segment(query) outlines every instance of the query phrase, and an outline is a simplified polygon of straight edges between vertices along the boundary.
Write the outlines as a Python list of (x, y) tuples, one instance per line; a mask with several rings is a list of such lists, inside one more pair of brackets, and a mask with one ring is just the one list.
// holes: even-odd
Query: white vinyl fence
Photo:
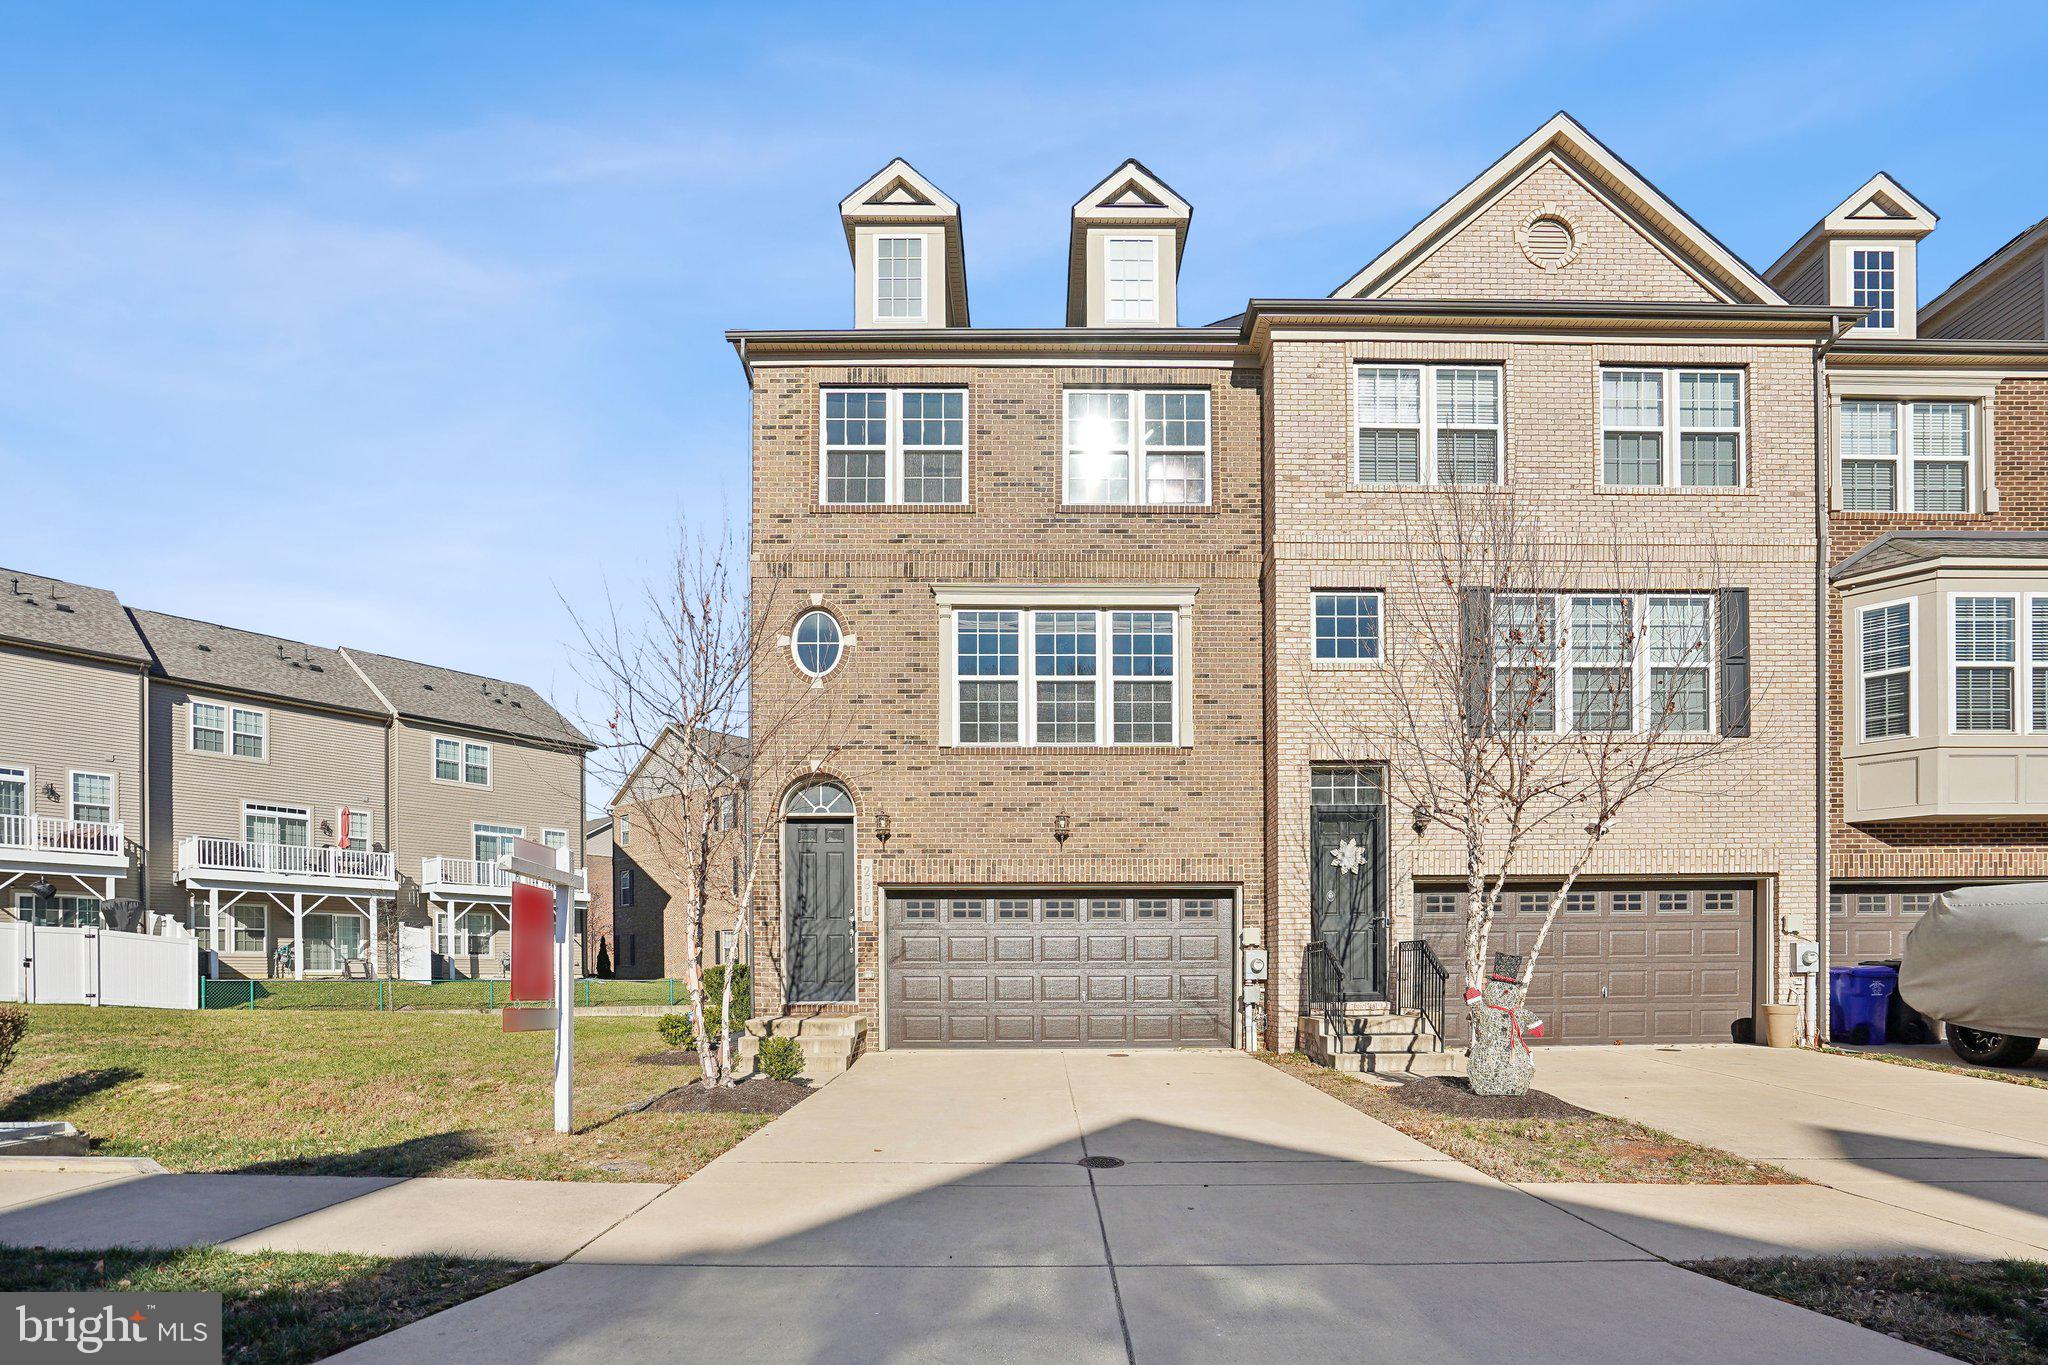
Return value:
[(197, 938), (158, 936), (96, 928), (56, 928), (0, 919), (0, 1001), (59, 1004), (120, 1005), (183, 1009), (199, 1008)]

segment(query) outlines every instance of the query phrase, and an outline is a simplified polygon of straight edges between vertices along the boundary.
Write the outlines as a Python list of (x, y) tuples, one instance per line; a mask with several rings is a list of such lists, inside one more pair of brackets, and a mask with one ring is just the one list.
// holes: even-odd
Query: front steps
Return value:
[(1418, 1012), (1397, 1012), (1383, 1002), (1348, 1004), (1334, 1017), (1319, 1011), (1301, 1016), (1302, 1051), (1317, 1063), (1345, 1073), (1399, 1076), (1465, 1075), (1466, 1054), (1446, 1050), (1436, 1033)]
[(804, 1057), (803, 1078), (817, 1085), (843, 1074), (864, 1050), (868, 1025), (864, 1017), (803, 1017), (775, 1016), (750, 1019), (735, 1051), (736, 1069), (741, 1077), (753, 1075), (762, 1039), (770, 1037), (789, 1037), (797, 1039)]

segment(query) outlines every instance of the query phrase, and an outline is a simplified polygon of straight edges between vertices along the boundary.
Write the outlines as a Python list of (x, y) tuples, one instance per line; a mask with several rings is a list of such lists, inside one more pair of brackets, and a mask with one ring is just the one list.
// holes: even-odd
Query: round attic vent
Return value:
[(1516, 233), (1517, 241), (1528, 260), (1540, 269), (1547, 271), (1559, 270), (1571, 264), (1576, 258), (1581, 248), (1580, 234), (1570, 220), (1553, 206), (1547, 205), (1523, 223)]

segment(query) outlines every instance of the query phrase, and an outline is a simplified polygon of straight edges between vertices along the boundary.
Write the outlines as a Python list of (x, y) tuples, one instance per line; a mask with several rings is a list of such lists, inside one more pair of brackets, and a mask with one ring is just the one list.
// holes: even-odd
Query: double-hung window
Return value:
[(1743, 480), (1743, 382), (1740, 370), (1610, 368), (1601, 370), (1602, 483), (1614, 487), (1737, 487)]
[(1158, 238), (1147, 237), (1111, 237), (1106, 244), (1106, 317), (1109, 322), (1153, 323), (1158, 321)]
[(1870, 741), (1910, 736), (1914, 730), (1913, 693), (1914, 604), (1911, 599), (1864, 608), (1858, 613), (1862, 712), (1860, 733), (1863, 740)]
[(1314, 658), (1319, 662), (1375, 662), (1381, 657), (1381, 595), (1376, 592), (1346, 592), (1324, 591), (1313, 593), (1314, 627)]
[(1502, 416), (1502, 370), (1493, 366), (1360, 365), (1353, 374), (1355, 415), (1354, 480), (1361, 484), (1496, 484), (1501, 482)]
[(1876, 329), (1888, 329), (1896, 326), (1896, 253), (1887, 249), (1854, 249), (1852, 253), (1851, 265), (1852, 305), (1872, 310), (1858, 326)]
[(829, 389), (823, 391), (821, 501), (827, 505), (925, 504), (958, 505), (966, 502), (966, 393), (958, 389)]
[(1210, 501), (1209, 393), (1202, 390), (1144, 390), (1068, 389), (1065, 396), (1063, 499), (1069, 505), (1204, 506)]
[(1704, 733), (1715, 724), (1713, 605), (1707, 594), (1496, 595), (1492, 610), (1492, 708), (1497, 726), (1549, 733)]
[(438, 736), (433, 741), (434, 776), (437, 781), (484, 787), (491, 785), (491, 750), (488, 744), (462, 741)]
[(954, 613), (955, 741), (961, 745), (1171, 745), (1179, 741), (1179, 615), (1173, 610), (1075, 609), (964, 609)]
[(1933, 513), (1968, 512), (1974, 503), (1975, 405), (1963, 402), (1844, 399), (1838, 407), (1838, 438), (1842, 506), (1849, 511), (1903, 511)]
[(2035, 733), (2048, 732), (2048, 595), (2037, 594), (2028, 596), (2028, 621), (2029, 633), (2028, 666), (2029, 671), (2028, 690), (2031, 705), (2029, 729)]
[(261, 760), (267, 759), (267, 715), (263, 710), (195, 700), (190, 707), (189, 748), (198, 753), (229, 754), (238, 758)]
[(70, 817), (74, 822), (109, 825), (113, 820), (114, 794), (114, 776), (108, 773), (80, 771), (70, 773)]
[(2004, 594), (1956, 595), (1950, 599), (1953, 625), (1953, 729), (1957, 732), (2010, 732), (2016, 729), (2017, 597)]
[(876, 290), (875, 313), (878, 320), (921, 321), (925, 318), (925, 296), (924, 237), (914, 236), (884, 236), (876, 238)]

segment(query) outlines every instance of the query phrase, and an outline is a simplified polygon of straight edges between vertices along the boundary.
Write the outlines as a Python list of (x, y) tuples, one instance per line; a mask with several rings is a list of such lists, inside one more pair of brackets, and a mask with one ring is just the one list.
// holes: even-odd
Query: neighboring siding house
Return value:
[(700, 824), (707, 811), (704, 782), (679, 780), (672, 736), (665, 735), (629, 774), (613, 804), (611, 879), (614, 974), (625, 977), (683, 977), (687, 971), (691, 877), (700, 832), (709, 839), (708, 863), (712, 870), (698, 960), (702, 969), (746, 958), (738, 924), (745, 874), (750, 858), (747, 788), (749, 748), (744, 736), (719, 734), (707, 737), (718, 765), (707, 830)]
[(391, 805), (398, 812), (392, 846), (400, 874), (417, 886), (416, 910), (433, 925), (436, 952), (452, 977), (503, 976), (509, 965), (509, 879), (495, 864), (516, 837), (570, 850), (573, 868), (582, 869), (583, 759), (590, 743), (532, 688), (349, 648), (342, 653), (396, 717), (387, 734)]
[(581, 970), (587, 975), (606, 977), (615, 975), (612, 941), (613, 912), (612, 891), (613, 866), (612, 847), (612, 817), (606, 816), (586, 821), (584, 828), (584, 850), (588, 903), (583, 915), (584, 926), (581, 932)]
[(1936, 217), (1889, 177), (1877, 176), (1801, 239), (1807, 254), (1826, 261), (1827, 302), (1870, 311), (1827, 356), (1829, 664), (1830, 963), (1898, 959), (1907, 933), (1940, 890), (1964, 883), (2048, 877), (2048, 421), (2048, 220), (2028, 228), (1924, 307), (1917, 306), (1916, 244), (1935, 228)]
[(117, 599), (109, 592), (19, 571), (0, 570), (0, 754), (0, 915), (59, 925), (100, 922), (103, 901), (141, 899), (140, 860), (147, 838), (143, 755), (147, 722), (144, 700), (149, 655)]

